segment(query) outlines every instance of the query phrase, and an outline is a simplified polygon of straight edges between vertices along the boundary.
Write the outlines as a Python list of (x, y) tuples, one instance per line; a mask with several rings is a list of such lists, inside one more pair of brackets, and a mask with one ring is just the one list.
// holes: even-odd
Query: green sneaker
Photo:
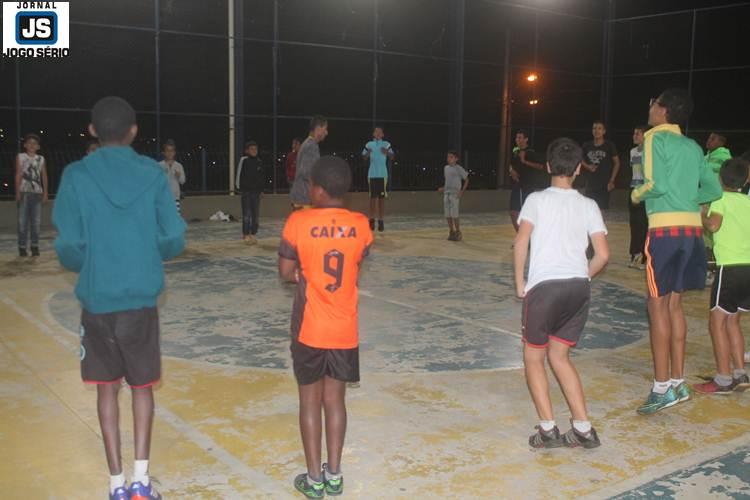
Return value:
[[(340, 496), (343, 492), (343, 476), (340, 474), (334, 475), (328, 472), (328, 466), (325, 462), (322, 467), (323, 467), (323, 478), (325, 485), (325, 490), (327, 495), (332, 496)], [(329, 476), (337, 476), (333, 478), (329, 478)]]
[(637, 413), (643, 415), (647, 415), (655, 413), (663, 409), (676, 405), (679, 401), (675, 392), (671, 386), (665, 394), (659, 394), (651, 391), (645, 403), (638, 408)]
[(691, 399), (691, 394), (690, 389), (687, 384), (683, 382), (673, 389), (677, 398), (677, 402), (680, 403)]
[(304, 473), (295, 477), (294, 482), (294, 487), (307, 498), (316, 499), (324, 498), (325, 494), (325, 482), (320, 482), (316, 483), (309, 480), (308, 474)]

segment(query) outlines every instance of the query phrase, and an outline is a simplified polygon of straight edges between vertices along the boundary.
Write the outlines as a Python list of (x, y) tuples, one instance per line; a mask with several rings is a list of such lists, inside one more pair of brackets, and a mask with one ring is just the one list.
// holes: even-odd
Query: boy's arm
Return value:
[(459, 197), (463, 196), (463, 195), (467, 188), (469, 184), (469, 178), (468, 173), (465, 178), (464, 176), (462, 188), (459, 194)]
[(632, 193), (631, 198), (634, 203), (638, 203), (644, 200), (657, 198), (663, 196), (667, 191), (667, 163), (663, 144), (659, 134), (645, 136), (643, 151), (644, 184), (634, 189)]
[(86, 246), (84, 239), (82, 218), (74, 186), (70, 179), (70, 174), (64, 174), (59, 187), (53, 209), (52, 217), (53, 225), (57, 228), (58, 234), (55, 240), (55, 249), (61, 264), (69, 271), (80, 272), (84, 263)]
[(613, 167), (612, 174), (609, 180), (608, 187), (608, 191), (613, 191), (615, 188), (615, 183), (616, 179), (621, 167), (620, 157), (616, 154), (613, 157)]
[(607, 264), (609, 259), (609, 248), (605, 232), (598, 232), (590, 235), (591, 240), (594, 251), (594, 255), (589, 264), (589, 277), (592, 278), (602, 271)]
[(287, 221), (282, 231), (282, 235), (278, 251), (279, 260), (278, 261), (278, 269), (279, 275), (284, 281), (296, 283), (299, 281), (299, 256), (297, 251), (296, 232), (297, 219), (294, 213)]
[(181, 185), (185, 184), (186, 180), (185, 171), (184, 173), (184, 168), (181, 163), (180, 165), (179, 162), (177, 165), (178, 181)]
[(540, 170), (544, 170), (545, 167), (542, 164), (528, 160), (526, 160), (526, 151), (520, 151), (519, 153), (519, 157), (520, 161), (522, 164), (534, 169)]
[(48, 201), (49, 192), (48, 189), (48, 177), (46, 167), (46, 163), (43, 159), (41, 167), (41, 172), (43, 192), (43, 201), (46, 202)]
[(22, 174), (20, 157), (18, 154), (16, 157), (15, 181), (15, 192), (16, 202), (20, 201), (21, 197), (21, 191), (20, 191), (22, 180)]
[(700, 174), (700, 180), (698, 192), (698, 204), (704, 204), (709, 203), (717, 200), (722, 197), (723, 191), (718, 177), (706, 162), (703, 162)]
[(158, 237), (158, 246), (163, 260), (169, 260), (176, 257), (182, 253), (185, 247), (185, 242), (184, 235), (186, 226), (184, 221), (177, 212), (168, 181), (166, 176), (161, 176), (158, 182), (159, 184), (157, 195), (157, 220), (159, 232)]
[(279, 272), (279, 276), (285, 281), (295, 283), (299, 282), (299, 276), (298, 272), (297, 261), (281, 256), (279, 256), (278, 265)]
[(514, 262), (514, 269), (516, 293), (517, 297), (522, 298), (525, 296), (525, 291), (526, 281), (524, 275), (525, 268), (528, 252), (530, 237), (534, 227), (532, 223), (526, 220), (520, 220), (519, 229), (515, 239), (513, 250)]
[(703, 206), (701, 212), (702, 223), (704, 228), (711, 233), (715, 233), (721, 228), (723, 221), (723, 211), (721, 206), (717, 203), (711, 205), (711, 207)]

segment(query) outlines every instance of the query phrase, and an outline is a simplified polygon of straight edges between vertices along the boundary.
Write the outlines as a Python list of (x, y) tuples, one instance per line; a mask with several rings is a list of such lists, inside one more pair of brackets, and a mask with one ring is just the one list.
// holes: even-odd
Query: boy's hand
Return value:
[(607, 188), (609, 192), (611, 192), (615, 189), (615, 185), (614, 181), (610, 181), (608, 184)]
[(17, 193), (16, 191), (15, 198), (16, 202), (20, 202), (21, 200), (21, 194), (19, 190)]
[(524, 281), (516, 284), (516, 296), (521, 299), (525, 298), (525, 292), (526, 282)]
[(458, 198), (462, 198), (462, 197), (464, 193), (463, 189), (462, 191), (459, 191), (458, 196)]
[(443, 191), (444, 193), (445, 189), (444, 187), (439, 187), (437, 190), (437, 191), (442, 193)]
[(385, 155), (388, 154), (388, 149), (384, 147), (381, 147), (380, 149), (381, 153)]
[(520, 178), (519, 174), (515, 171), (516, 170), (511, 168), (510, 171), (510, 176), (514, 181), (519, 182)]

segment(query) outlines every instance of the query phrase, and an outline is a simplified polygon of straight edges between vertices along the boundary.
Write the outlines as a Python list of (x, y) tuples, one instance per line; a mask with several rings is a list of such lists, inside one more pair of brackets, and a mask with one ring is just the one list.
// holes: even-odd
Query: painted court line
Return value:
[[(518, 333), (470, 319), (428, 309), (407, 303), (378, 296), (367, 290), (361, 289), (359, 291), (361, 295), (370, 298), (401, 307), (422, 312), (444, 318), (465, 323), (515, 337), (522, 340), (522, 335)], [(278, 272), (275, 268), (252, 262), (244, 261), (238, 258), (231, 258), (230, 260), (249, 266), (271, 272)]]
[[(212, 438), (196, 429), (173, 412), (162, 405), (156, 404), (155, 409), (156, 413), (171, 426), (195, 444), (228, 468), (239, 477), (247, 480), (255, 485), (263, 485), (264, 493), (270, 496), (283, 495), (288, 495), (289, 491), (274, 479), (249, 467), (237, 458), (217, 444)], [(3, 294), (0, 300), (47, 335), (54, 339), (68, 350), (74, 353), (78, 351), (78, 346), (58, 335), (46, 324), (34, 316), (14, 301)], [(74, 410), (70, 409), (74, 414)]]

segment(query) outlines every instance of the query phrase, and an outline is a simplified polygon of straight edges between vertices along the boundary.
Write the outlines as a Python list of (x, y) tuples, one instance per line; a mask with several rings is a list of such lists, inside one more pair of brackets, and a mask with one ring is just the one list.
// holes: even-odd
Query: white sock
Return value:
[(148, 474), (149, 460), (134, 460), (134, 470), (132, 480), (132, 482), (141, 482), (144, 486), (148, 486), (149, 482), (150, 482)]
[(670, 381), (669, 381), (672, 387), (675, 388), (681, 384), (684, 383), (684, 379), (670, 379)]
[(575, 430), (582, 434), (586, 435), (591, 431), (592, 427), (591, 423), (587, 420), (583, 421), (577, 420), (573, 420), (572, 424)]
[(549, 432), (550, 431), (554, 428), (556, 424), (554, 420), (547, 421), (541, 420), (540, 421), (540, 425), (541, 429), (545, 432)]
[(323, 480), (333, 480), (338, 479), (342, 476), (341, 472), (336, 473), (336, 474), (332, 473), (326, 468), (324, 471), (324, 475)]
[(664, 394), (668, 391), (671, 386), (671, 382), (667, 381), (661, 382), (654, 380), (652, 391), (658, 394)]
[(117, 475), (110, 475), (110, 494), (113, 494), (116, 489), (120, 487), (125, 487), (125, 477), (124, 473), (121, 473)]
[(734, 369), (733, 372), (733, 378), (739, 378), (746, 374), (746, 370), (742, 368), (740, 369)]

